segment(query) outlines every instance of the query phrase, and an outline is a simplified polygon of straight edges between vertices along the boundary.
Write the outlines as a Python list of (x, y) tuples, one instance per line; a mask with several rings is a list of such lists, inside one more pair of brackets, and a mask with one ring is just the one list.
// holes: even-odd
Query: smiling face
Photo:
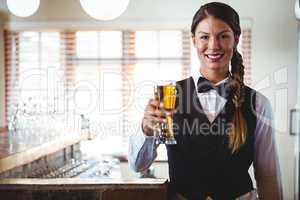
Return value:
[(233, 55), (233, 51), (236, 47), (238, 43), (238, 37), (235, 37), (233, 32), (229, 25), (221, 20), (211, 16), (209, 16), (204, 19), (200, 21), (195, 30), (194, 35), (192, 39), (198, 55), (200, 61), (201, 67), (201, 71), (213, 71), (219, 73), (217, 74), (223, 73), (227, 73), (229, 69), (229, 64)]

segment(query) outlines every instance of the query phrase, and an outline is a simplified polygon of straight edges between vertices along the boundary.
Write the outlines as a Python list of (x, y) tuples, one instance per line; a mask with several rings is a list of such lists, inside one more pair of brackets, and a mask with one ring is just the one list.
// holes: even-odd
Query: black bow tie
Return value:
[(216, 86), (211, 83), (210, 81), (203, 77), (200, 77), (198, 80), (197, 85), (197, 89), (198, 93), (202, 93), (207, 92), (212, 89), (216, 90), (220, 96), (225, 97), (223, 98), (228, 98), (228, 97), (230, 94), (230, 90), (227, 82), (222, 83)]

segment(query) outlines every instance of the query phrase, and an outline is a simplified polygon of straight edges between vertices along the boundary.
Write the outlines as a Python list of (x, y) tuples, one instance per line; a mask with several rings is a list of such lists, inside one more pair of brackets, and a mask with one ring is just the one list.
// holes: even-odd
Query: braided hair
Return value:
[(245, 119), (242, 114), (241, 107), (244, 101), (244, 79), (243, 81), (244, 73), (244, 67), (242, 57), (240, 53), (235, 49), (231, 60), (231, 74), (229, 79), (229, 83), (232, 88), (233, 91), (232, 100), (234, 104), (234, 113), (232, 123), (233, 126), (231, 130), (232, 131), (229, 135), (229, 145), (233, 152), (237, 151), (241, 145), (242, 145), (246, 142), (247, 134), (247, 127)]
[[(231, 61), (231, 70), (229, 74), (229, 87), (233, 90), (232, 99), (234, 106), (234, 113), (232, 121), (232, 126), (228, 135), (229, 137), (229, 147), (232, 153), (237, 152), (242, 145), (246, 142), (247, 136), (247, 125), (244, 117), (241, 111), (241, 107), (244, 101), (244, 92), (245, 88), (244, 83), (244, 69), (243, 60), (241, 55), (235, 47)], [(221, 20), (230, 26), (231, 29), (233, 30), (234, 36), (238, 38), (241, 34), (241, 30), (240, 25), (239, 16), (233, 8), (226, 4), (218, 2), (211, 2), (200, 7), (200, 8), (194, 15), (191, 27), (191, 33), (194, 38), (197, 26), (201, 21), (209, 16), (212, 16)]]

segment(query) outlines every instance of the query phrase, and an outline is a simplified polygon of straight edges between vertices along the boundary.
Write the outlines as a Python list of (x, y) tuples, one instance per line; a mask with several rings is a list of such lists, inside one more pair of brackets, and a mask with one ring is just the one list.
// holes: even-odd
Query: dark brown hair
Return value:
[[(232, 122), (232, 126), (231, 131), (229, 134), (229, 147), (232, 151), (232, 153), (237, 152), (242, 145), (246, 142), (247, 134), (247, 125), (245, 119), (242, 114), (241, 110), (241, 106), (244, 101), (244, 71), (243, 60), (241, 55), (235, 47), (231, 61), (231, 68), (229, 80), (229, 87), (231, 87), (233, 93), (232, 98), (235, 108), (233, 117)], [(198, 25), (201, 21), (209, 16), (211, 16), (221, 20), (230, 26), (233, 32), (235, 37), (239, 37), (241, 34), (240, 22), (238, 13), (234, 9), (228, 5), (223, 3), (217, 2), (211, 2), (200, 7), (200, 8), (194, 15), (191, 27), (191, 31), (193, 38), (195, 35), (195, 31)]]

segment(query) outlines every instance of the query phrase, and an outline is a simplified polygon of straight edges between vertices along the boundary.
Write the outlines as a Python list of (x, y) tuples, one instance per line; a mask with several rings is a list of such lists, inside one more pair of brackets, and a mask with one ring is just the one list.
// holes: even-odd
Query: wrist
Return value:
[(141, 128), (143, 133), (146, 137), (154, 137), (154, 134), (152, 129), (148, 128), (144, 125), (144, 120), (142, 120)]

